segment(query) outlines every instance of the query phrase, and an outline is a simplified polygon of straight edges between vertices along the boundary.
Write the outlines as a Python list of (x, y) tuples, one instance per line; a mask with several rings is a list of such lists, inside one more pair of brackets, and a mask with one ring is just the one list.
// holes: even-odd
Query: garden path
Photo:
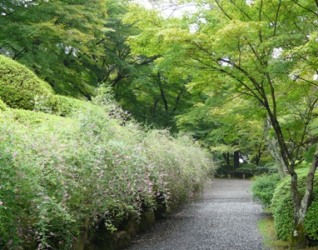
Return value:
[(252, 201), (250, 190), (250, 181), (246, 180), (220, 179), (214, 179), (212, 182), (208, 183), (203, 193), (202, 198), (187, 205), (183, 209), (166, 220), (160, 221), (148, 232), (139, 236), (134, 240), (130, 250), (232, 250), (253, 250), (264, 249), (262, 242), (262, 238), (258, 231), (257, 226), (258, 220), (262, 218), (262, 211), (261, 206)]

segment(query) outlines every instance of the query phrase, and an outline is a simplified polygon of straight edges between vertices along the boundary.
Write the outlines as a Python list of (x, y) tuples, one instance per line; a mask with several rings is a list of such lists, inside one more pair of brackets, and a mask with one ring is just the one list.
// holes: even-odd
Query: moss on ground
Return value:
[[(259, 221), (258, 226), (260, 232), (263, 237), (263, 240), (265, 248), (273, 250), (277, 250), (294, 249), (290, 247), (290, 242), (286, 241), (279, 240), (276, 235), (273, 218), (271, 216), (267, 216), (267, 217)], [(309, 247), (305, 249), (314, 250), (318, 250), (318, 247)]]

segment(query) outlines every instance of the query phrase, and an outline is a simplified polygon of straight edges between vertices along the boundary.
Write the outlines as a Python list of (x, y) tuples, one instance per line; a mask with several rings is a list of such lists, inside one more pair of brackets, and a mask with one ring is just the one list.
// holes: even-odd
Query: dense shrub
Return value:
[(252, 189), (253, 197), (259, 201), (263, 206), (267, 208), (270, 207), (272, 198), (276, 187), (279, 183), (280, 179), (278, 174), (274, 174), (270, 175), (265, 175), (257, 176), (253, 181), (252, 185)]
[(309, 208), (306, 214), (305, 221), (305, 229), (306, 233), (310, 239), (317, 240), (318, 240), (318, 197), (314, 197), (316, 198)]
[[(274, 193), (272, 200), (271, 208), (274, 218), (274, 223), (277, 235), (279, 239), (286, 240), (290, 239), (292, 234), (293, 228), (293, 208), (292, 195), (290, 189), (290, 178), (288, 177), (280, 182)], [(303, 195), (305, 190), (306, 182), (307, 169), (302, 169), (298, 171), (298, 186), (300, 194)], [(306, 221), (305, 228), (305, 233), (309, 236), (317, 229), (311, 227), (316, 223), (310, 221), (311, 215), (311, 211)], [(318, 196), (318, 179), (316, 176), (314, 186), (314, 205), (317, 200)], [(314, 208), (309, 208), (310, 211), (315, 210), (315, 206)], [(318, 174), (315, 175), (318, 176)]]
[(7, 106), (6, 105), (2, 100), (1, 98), (0, 100), (0, 111), (2, 111), (6, 110)]
[[(35, 110), (47, 113), (55, 114), (61, 116), (66, 116), (70, 115), (75, 112), (84, 111), (93, 104), (89, 103), (91, 102), (83, 101), (70, 97), (63, 96), (57, 95), (52, 95), (48, 97), (37, 97), (35, 100)], [(95, 108), (100, 108), (96, 106)]]
[(46, 97), (52, 94), (53, 92), (49, 84), (41, 80), (32, 72), (24, 66), (20, 64), (9, 58), (0, 55), (0, 98), (10, 107), (15, 108), (19, 108), (31, 110), (34, 108), (34, 98), (39, 97)]
[[(156, 199), (160, 197), (171, 206), (174, 202), (184, 200), (200, 187), (209, 170), (213, 167), (210, 156), (185, 136), (174, 138), (166, 131), (145, 131), (137, 123), (109, 118), (109, 110), (88, 105), (87, 108), (66, 118), (48, 114), (30, 111), (10, 109), (0, 113), (0, 187), (0, 249), (15, 249), (23, 247), (33, 249), (69, 249), (85, 221), (90, 221), (91, 228), (103, 222), (109, 231), (114, 231), (119, 227), (122, 221), (131, 216), (138, 216), (142, 211), (157, 207)], [(121, 111), (112, 111), (120, 113), (114, 117), (121, 117)]]

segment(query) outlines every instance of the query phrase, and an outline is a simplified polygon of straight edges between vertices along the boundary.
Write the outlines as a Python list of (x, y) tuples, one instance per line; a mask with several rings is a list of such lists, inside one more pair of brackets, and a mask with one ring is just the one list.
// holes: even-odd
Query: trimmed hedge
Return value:
[(305, 219), (305, 231), (310, 239), (317, 240), (318, 240), (318, 198), (316, 195), (315, 199), (316, 198), (314, 202), (312, 203), (307, 212)]
[(270, 207), (272, 198), (275, 190), (280, 180), (279, 175), (277, 174), (274, 174), (270, 175), (265, 175), (257, 176), (254, 180), (252, 184), (252, 189), (253, 197), (260, 202), (263, 206), (267, 208)]
[(52, 95), (48, 97), (40, 97), (36, 98), (35, 110), (43, 112), (57, 115), (62, 116), (68, 116), (75, 112), (83, 112), (89, 108), (87, 107), (94, 107), (94, 109), (96, 109), (101, 108), (87, 101), (83, 101), (70, 97), (63, 96), (57, 95)]
[(33, 110), (41, 111), (47, 113), (51, 113), (62, 116), (70, 115), (74, 111), (83, 111), (87, 109), (87, 106), (91, 105), (89, 102), (80, 100), (70, 97), (55, 95), (50, 85), (36, 76), (34, 73), (24, 66), (17, 62), (9, 58), (0, 55), (0, 110), (4, 110), (6, 105), (12, 108), (18, 109)]
[[(283, 240), (287, 240), (291, 239), (293, 228), (293, 207), (292, 196), (290, 188), (290, 178), (287, 177), (278, 185), (275, 191), (272, 199), (271, 210), (273, 214), (274, 218), (274, 223), (276, 231), (278, 238)], [(306, 216), (305, 225), (305, 233), (312, 239), (316, 239), (317, 235), (317, 221), (315, 222), (311, 221), (311, 218), (314, 218), (317, 214), (313, 215), (313, 211), (317, 211), (317, 205), (315, 205), (318, 200), (318, 172), (315, 176), (314, 189), (314, 201), (307, 212), (310, 213)], [(298, 174), (298, 187), (301, 195), (303, 195), (305, 191), (305, 185), (306, 181), (307, 169), (301, 169)]]
[[(83, 101), (70, 97), (62, 96), (58, 95), (54, 95), (50, 100), (50, 105), (52, 109), (53, 113), (62, 116), (66, 116), (74, 112), (83, 111), (87, 110), (89, 106), (90, 107), (93, 107), (91, 103), (87, 101)], [(96, 109), (101, 107), (95, 106), (95, 107)]]
[(34, 100), (37, 97), (47, 97), (53, 94), (53, 91), (50, 85), (44, 81), (38, 78), (34, 73), (24, 66), (13, 60), (4, 56), (0, 56), (0, 97), (9, 107), (14, 108), (18, 108), (22, 109), (33, 110), (35, 105)]

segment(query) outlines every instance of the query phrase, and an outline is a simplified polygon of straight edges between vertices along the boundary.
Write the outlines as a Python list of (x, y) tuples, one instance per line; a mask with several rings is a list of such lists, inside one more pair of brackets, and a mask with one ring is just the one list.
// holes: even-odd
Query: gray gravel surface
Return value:
[(202, 198), (185, 206), (181, 211), (173, 215), (169, 219), (158, 222), (155, 226), (146, 233), (139, 236), (134, 240), (130, 250), (190, 250), (194, 249), (207, 250), (231, 250), (248, 249), (252, 250), (265, 249), (262, 244), (262, 238), (259, 233), (257, 227), (257, 222), (262, 216), (262, 210), (260, 206), (252, 201), (250, 190), (250, 181), (244, 180), (215, 179), (207, 185), (203, 193)]

